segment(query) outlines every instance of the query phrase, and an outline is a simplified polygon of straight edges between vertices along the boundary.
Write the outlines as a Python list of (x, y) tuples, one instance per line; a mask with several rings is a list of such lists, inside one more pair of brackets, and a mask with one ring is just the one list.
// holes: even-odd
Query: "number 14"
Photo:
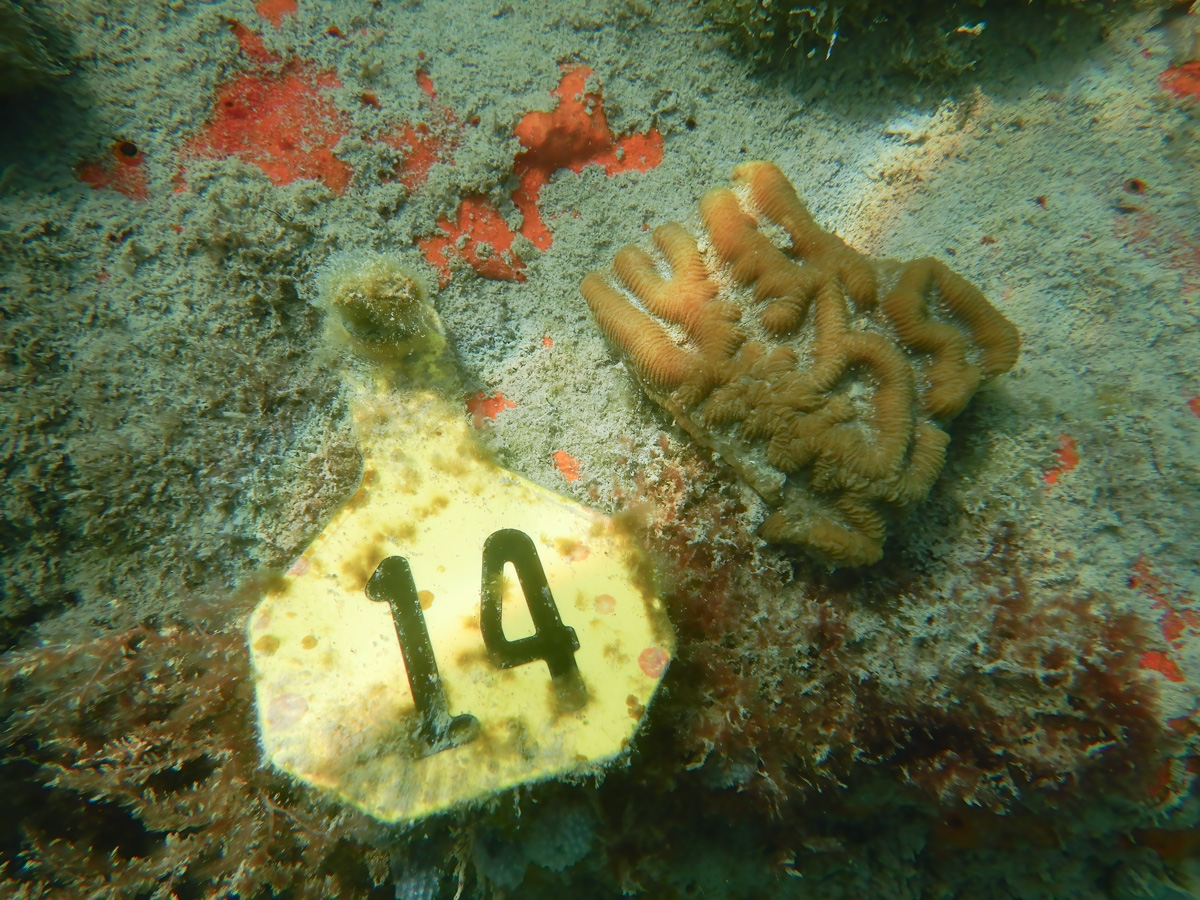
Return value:
[[(580, 706), (586, 701), (586, 692), (574, 656), (580, 645), (574, 629), (563, 624), (534, 544), (528, 535), (516, 529), (503, 529), (490, 534), (483, 546), (480, 627), (489, 661), (502, 670), (544, 659), (560, 699), (566, 704)], [(394, 556), (382, 560), (365, 586), (368, 599), (389, 604), (418, 717), (418, 755), (424, 757), (468, 743), (479, 735), (479, 721), (467, 712), (451, 716), (410, 565), (404, 557)], [(512, 641), (504, 636), (502, 622), (502, 580), (505, 563), (513, 564), (535, 627), (534, 634)]]

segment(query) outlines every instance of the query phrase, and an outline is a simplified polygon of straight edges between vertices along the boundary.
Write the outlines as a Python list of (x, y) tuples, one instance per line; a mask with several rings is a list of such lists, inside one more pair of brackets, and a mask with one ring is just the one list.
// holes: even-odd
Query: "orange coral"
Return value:
[(132, 141), (120, 140), (113, 143), (110, 158), (82, 163), (76, 168), (77, 178), (97, 189), (109, 188), (137, 200), (148, 200), (148, 194), (144, 164), (144, 155)]
[(437, 102), (437, 93), (428, 72), (417, 70), (416, 77), (419, 85), (428, 98), (432, 124), (423, 121), (416, 124), (406, 122), (390, 134), (383, 137), (383, 141), (401, 152), (402, 158), (395, 170), (397, 178), (410, 192), (416, 190), (426, 181), (429, 171), (435, 163), (452, 163), (454, 151), (459, 143), (461, 126), (451, 109)]
[(1168, 68), (1160, 77), (1159, 82), (1162, 89), (1181, 99), (1200, 100), (1200, 61), (1192, 61)]
[(298, 11), (298, 0), (256, 0), (256, 13), (271, 23), (277, 29), (281, 27), (283, 18), (287, 16), (295, 16)]
[(1175, 586), (1168, 574), (1143, 555), (1136, 560), (1129, 580), (1130, 586), (1149, 599), (1157, 617), (1158, 628), (1168, 647), (1148, 651), (1141, 656), (1140, 664), (1145, 668), (1156, 670), (1172, 682), (1183, 682), (1185, 678), (1182, 668), (1176, 658), (1189, 639), (1200, 633), (1200, 611), (1194, 598)]
[(1046, 471), (1043, 477), (1044, 482), (1049, 485), (1054, 485), (1058, 482), (1062, 475), (1076, 468), (1079, 462), (1076, 440), (1065, 433), (1060, 435), (1059, 448), (1055, 451), (1059, 462), (1054, 466)]
[(348, 127), (343, 113), (319, 92), (341, 86), (334, 72), (318, 70), (311, 64), (293, 59), (285, 63), (264, 49), (260, 38), (236, 22), (233, 27), (244, 56), (252, 62), (252, 69), (235, 77), (219, 86), (213, 114), (203, 131), (185, 144), (184, 158), (237, 156), (261, 169), (275, 184), (287, 184), (299, 179), (319, 180), (339, 194), (349, 185), (352, 169), (332, 152)]
[(1157, 671), (1169, 681), (1178, 683), (1185, 680), (1183, 673), (1177, 663), (1162, 650), (1152, 650), (1144, 653), (1139, 660), (1141, 667)]
[(484, 196), (468, 196), (461, 201), (455, 220), (441, 219), (438, 224), (441, 233), (419, 240), (418, 245), (427, 260), (439, 270), (439, 287), (445, 287), (451, 279), (451, 260), (457, 257), (465, 261), (481, 276), (497, 280), (521, 282), (525, 280), (524, 263), (511, 249), (514, 234), (493, 204)]
[(552, 93), (559, 101), (552, 112), (531, 112), (525, 115), (515, 129), (515, 135), (525, 149), (514, 161), (514, 173), (520, 182), (512, 200), (524, 217), (521, 233), (542, 250), (549, 248), (553, 238), (542, 220), (537, 205), (541, 189), (558, 170), (567, 169), (578, 173), (588, 164), (601, 165), (609, 176), (629, 170), (645, 171), (658, 165), (662, 158), (662, 138), (656, 129), (617, 138), (608, 127), (600, 90), (588, 92), (585, 85), (592, 70), (584, 65), (565, 70), (558, 88)]
[[(629, 170), (645, 171), (658, 165), (662, 158), (662, 136), (655, 130), (618, 137), (609, 130), (599, 91), (586, 92), (586, 82), (592, 71), (583, 65), (565, 71), (560, 85), (553, 93), (559, 100), (553, 112), (530, 112), (524, 116), (514, 132), (525, 149), (514, 159), (514, 171), (519, 183), (511, 198), (523, 218), (518, 232), (510, 228), (489, 199), (475, 195), (464, 198), (453, 223), (447, 218), (438, 223), (442, 233), (417, 242), (429, 262), (439, 269), (442, 286), (451, 280), (450, 259), (463, 258), (481, 277), (522, 282), (524, 263), (510, 248), (518, 233), (543, 250), (550, 248), (553, 238), (538, 209), (540, 190), (560, 168), (580, 172), (588, 164), (601, 165), (609, 176)], [(414, 138), (415, 153), (432, 152)]]
[(560, 449), (553, 454), (553, 460), (556, 467), (563, 476), (569, 482), (574, 482), (579, 480), (581, 476), (580, 471), (580, 465), (579, 461), (564, 450)]
[[(927, 494), (942, 467), (948, 436), (942, 426), (963, 409), (982, 380), (1012, 368), (1020, 346), (1017, 331), (971, 284), (932, 258), (906, 263), (866, 258), (817, 226), (781, 171), (771, 163), (751, 162), (734, 170), (738, 190), (713, 189), (699, 201), (706, 236), (702, 243), (674, 222), (655, 229), (654, 245), (672, 275), (664, 279), (656, 258), (632, 246), (618, 252), (612, 273), (589, 273), (580, 288), (604, 334), (618, 347), (649, 394), (695, 439), (714, 450), (775, 509), (760, 531), (769, 540), (800, 544), (818, 558), (836, 565), (866, 565), (881, 558), (887, 519), (903, 513)], [(762, 228), (773, 223), (787, 234), (790, 245), (781, 250)]]
[(476, 394), (467, 398), (466, 403), (467, 410), (472, 416), (473, 426), (477, 429), (482, 429), (486, 424), (485, 420), (493, 420), (506, 409), (516, 408), (517, 404), (506, 398), (502, 393), (498, 392), (489, 397), (482, 392), (477, 392)]

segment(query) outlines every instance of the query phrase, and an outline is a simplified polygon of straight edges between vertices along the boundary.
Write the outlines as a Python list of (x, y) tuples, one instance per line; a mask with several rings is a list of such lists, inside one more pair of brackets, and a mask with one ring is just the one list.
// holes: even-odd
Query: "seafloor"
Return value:
[[(1101, 13), (1014, 4), (963, 15), (971, 53), (935, 67), (890, 64), (886, 15), (868, 38), (800, 48), (779, 60), (749, 59), (701, 7), (649, 0), (491, 2), (43, 0), (2, 9), (16, 41), (37, 33), (48, 54), (0, 94), (0, 333), (4, 347), (0, 580), (5, 724), (0, 792), (0, 890), (13, 897), (577, 897), (1180, 898), (1200, 896), (1200, 746), (1200, 138), (1193, 24), (1184, 4), (1111, 4)], [(268, 573), (286, 568), (358, 485), (360, 471), (341, 374), (347, 348), (328, 344), (318, 289), (323, 266), (392, 253), (427, 280), (463, 377), (462, 410), (501, 465), (604, 512), (633, 510), (679, 638), (678, 654), (630, 755), (603, 777), (540, 785), (406, 828), (383, 826), (275, 773), (258, 758), (244, 621)], [(834, 572), (754, 536), (766, 507), (646, 398), (592, 321), (578, 283), (664, 221), (696, 225), (695, 201), (751, 158), (778, 163), (822, 225), (870, 256), (939, 258), (975, 283), (1022, 333), (1021, 357), (954, 421), (948, 462), (930, 496), (891, 536), (877, 566)], [(583, 98), (595, 141), (566, 149), (530, 211), (517, 130), (529, 113), (560, 108), (559, 84)]]

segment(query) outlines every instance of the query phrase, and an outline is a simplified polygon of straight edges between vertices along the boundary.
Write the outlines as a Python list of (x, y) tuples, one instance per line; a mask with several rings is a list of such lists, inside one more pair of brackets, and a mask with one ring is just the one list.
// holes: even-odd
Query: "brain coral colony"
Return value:
[[(1017, 358), (1019, 335), (974, 286), (931, 257), (907, 263), (871, 261), (816, 225), (779, 168), (757, 161), (735, 169), (736, 190), (714, 189), (700, 203), (705, 234), (700, 242), (675, 222), (656, 229), (653, 239), (673, 272), (664, 280), (653, 257), (632, 246), (619, 251), (611, 279), (593, 272), (580, 287), (603, 332), (617, 345), (648, 392), (694, 439), (716, 451), (774, 510), (760, 528), (765, 539), (799, 544), (820, 560), (843, 567), (870, 564), (882, 558), (886, 521), (926, 497), (943, 465), (948, 436), (942, 426), (962, 411), (982, 380), (1009, 370)], [(780, 225), (791, 241), (785, 252), (767, 238), (766, 226)], [(688, 346), (682, 346), (660, 321), (679, 330)]]
[[(778, 167), (758, 161), (736, 168), (733, 189), (712, 189), (701, 200), (697, 235), (674, 223), (655, 229), (655, 255), (630, 246), (618, 252), (612, 271), (587, 275), (581, 289), (600, 327), (645, 390), (697, 444), (709, 448), (774, 508), (761, 529), (763, 537), (799, 544), (817, 564), (762, 545), (746, 529), (747, 497), (694, 448), (664, 435), (659, 456), (636, 474), (630, 504), (646, 506), (645, 534), (660, 567), (678, 639), (677, 653), (632, 773), (609, 777), (600, 796), (611, 868), (624, 888), (665, 884), (670, 870), (695, 871), (719, 853), (740, 853), (749, 882), (755, 866), (793, 876), (795, 896), (976, 896), (984, 883), (999, 897), (1096, 896), (1053, 892), (1010, 866), (1017, 849), (1030, 870), (1059, 872), (1073, 856), (1118, 851), (1111, 835), (1131, 832), (1143, 811), (1178, 803), (1188, 779), (1158, 691), (1140, 667), (1153, 643), (1144, 622), (1104, 593), (1082, 587), (1071, 556), (1001, 515), (972, 521), (943, 501), (921, 511), (922, 526), (955, 534), (953, 542), (883, 554), (884, 522), (903, 514), (927, 493), (943, 464), (948, 423), (962, 412), (981, 383), (1013, 366), (1020, 348), (1017, 332), (972, 285), (930, 258), (906, 263), (865, 258), (817, 226)], [(907, 885), (878, 881), (884, 858), (914, 860), (922, 875)], [(698, 876), (685, 887), (724, 896), (793, 896), (786, 889), (730, 891)], [(1090, 801), (1086, 816), (1062, 816)], [(944, 890), (926, 893), (927, 875)]]

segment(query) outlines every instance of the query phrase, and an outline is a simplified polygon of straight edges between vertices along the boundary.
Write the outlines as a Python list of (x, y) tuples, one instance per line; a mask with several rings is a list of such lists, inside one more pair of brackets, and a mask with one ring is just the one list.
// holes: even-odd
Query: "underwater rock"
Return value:
[[(697, 239), (675, 222), (657, 228), (654, 245), (672, 272), (663, 279), (657, 258), (631, 245), (618, 252), (612, 274), (590, 273), (580, 287), (603, 333), (620, 350), (644, 388), (694, 439), (719, 454), (774, 510), (760, 528), (767, 541), (801, 544), (815, 558), (836, 566), (866, 565), (881, 559), (888, 520), (898, 518), (926, 496), (941, 470), (949, 437), (943, 426), (962, 410), (983, 380), (1011, 369), (1020, 350), (1018, 332), (973, 285), (932, 257), (905, 263), (867, 258), (815, 223), (783, 173), (771, 163), (751, 162), (734, 169), (735, 189), (711, 189), (699, 203), (706, 234)], [(767, 235), (781, 227), (791, 245), (780, 250)]]
[(997, 0), (975, 0), (968, 4), (922, 0), (854, 0), (806, 5), (780, 4), (755, 0), (707, 0), (700, 6), (707, 20), (727, 34), (731, 48), (763, 68), (789, 68), (845, 56), (857, 67), (894, 67), (922, 79), (932, 79), (976, 69), (989, 56), (1003, 58), (1005, 44), (1014, 40), (1052, 39), (1066, 27), (1091, 27), (1137, 6), (1126, 0), (1032, 0), (1016, 5)]
[(11, 0), (0, 0), (0, 96), (16, 93), (48, 83), (55, 77), (67, 74), (66, 70), (55, 62), (45, 48), (41, 38), (27, 14)]

